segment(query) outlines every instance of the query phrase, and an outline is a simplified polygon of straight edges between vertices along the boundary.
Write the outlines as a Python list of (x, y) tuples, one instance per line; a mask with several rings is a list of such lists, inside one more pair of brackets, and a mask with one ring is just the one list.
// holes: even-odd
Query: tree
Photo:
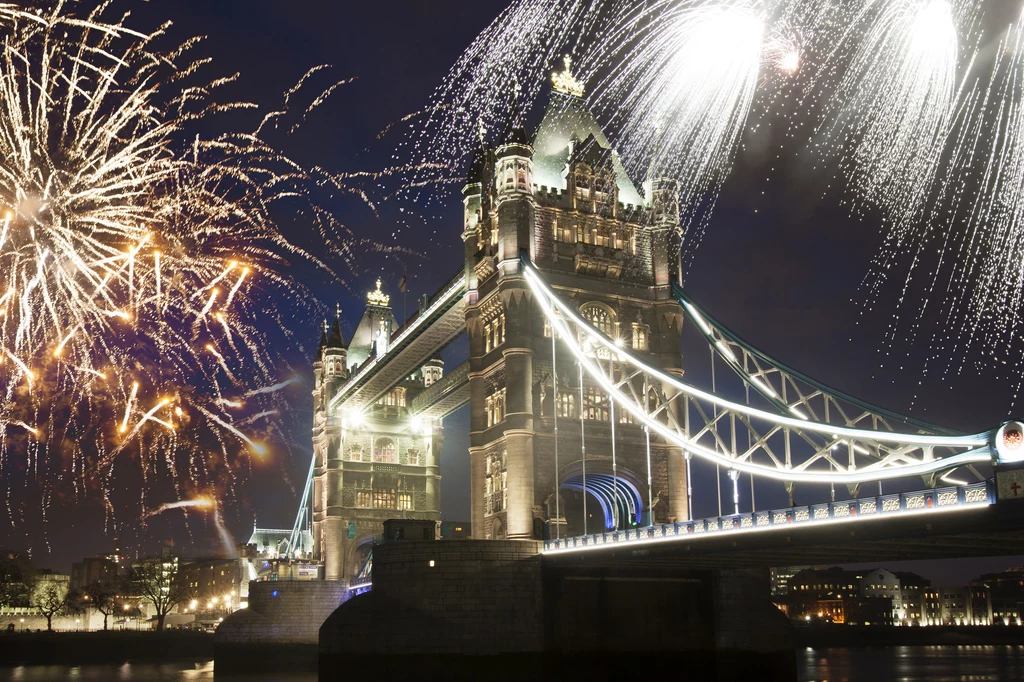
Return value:
[(116, 611), (119, 605), (119, 595), (120, 591), (116, 583), (108, 581), (96, 581), (84, 588), (83, 593), (84, 606), (94, 608), (104, 616), (103, 627), (105, 632), (108, 628), (108, 617)]
[(69, 582), (66, 576), (42, 575), (36, 579), (32, 593), (32, 605), (47, 619), (47, 630), (52, 632), (52, 618), (56, 615), (62, 614), (67, 608), (70, 599)]
[(132, 569), (132, 581), (135, 592), (144, 600), (152, 604), (157, 618), (157, 631), (163, 631), (166, 616), (173, 608), (190, 597), (191, 590), (184, 575), (179, 569), (177, 558), (146, 559), (135, 564)]

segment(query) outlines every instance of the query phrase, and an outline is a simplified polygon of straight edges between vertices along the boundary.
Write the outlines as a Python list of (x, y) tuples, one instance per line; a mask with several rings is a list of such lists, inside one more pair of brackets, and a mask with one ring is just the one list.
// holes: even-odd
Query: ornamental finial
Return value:
[(558, 92), (582, 98), (585, 92), (584, 85), (572, 74), (572, 59), (570, 55), (565, 55), (564, 59), (565, 69), (562, 73), (556, 72), (552, 74), (552, 80), (553, 88)]
[(368, 293), (367, 295), (367, 299), (370, 304), (382, 307), (388, 307), (390, 300), (390, 296), (383, 293), (381, 288), (383, 283), (379, 277), (376, 282), (376, 290)]

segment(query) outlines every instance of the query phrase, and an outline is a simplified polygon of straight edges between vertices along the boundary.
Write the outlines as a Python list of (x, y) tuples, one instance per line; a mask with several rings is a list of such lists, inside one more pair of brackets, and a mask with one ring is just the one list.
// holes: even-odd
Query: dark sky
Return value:
[[(987, 359), (960, 374), (934, 370), (923, 376), (925, 349), (899, 340), (890, 349), (882, 339), (895, 314), (900, 277), (884, 289), (879, 302), (866, 312), (859, 286), (882, 239), (877, 220), (849, 218), (838, 193), (825, 191), (829, 179), (812, 170), (804, 155), (779, 162), (771, 151), (784, 141), (778, 121), (750, 133), (688, 272), (686, 286), (717, 317), (762, 350), (824, 382), (877, 404), (954, 428), (977, 431), (993, 427), (1011, 411), (1012, 383), (996, 374)], [(231, 94), (270, 108), (309, 66), (329, 62), (336, 78), (358, 78), (339, 90), (285, 145), (286, 151), (304, 162), (338, 171), (377, 170), (391, 165), (398, 132), (376, 141), (374, 136), (389, 123), (423, 107), (458, 55), (507, 3), (499, 0), (388, 0), (373, 3), (318, 0), (165, 0), (136, 4), (135, 17), (145, 29), (160, 19), (172, 19), (175, 39), (203, 33), (217, 73), (242, 73)], [(454, 192), (446, 200), (450, 210), (426, 227), (404, 232), (403, 244), (420, 254), (402, 259), (369, 257), (359, 260), (362, 270), (344, 284), (324, 278), (309, 281), (326, 312), (337, 300), (344, 309), (347, 335), (361, 314), (361, 296), (381, 275), (401, 318), (402, 304), (395, 287), (404, 268), (410, 275), (409, 301), (434, 290), (461, 266), (461, 204)], [(448, 420), (442, 462), (442, 511), (447, 519), (468, 519), (468, 418), (463, 409)], [(234, 534), (245, 537), (255, 512), (261, 525), (290, 526), (295, 504), (294, 491), (282, 487), (276, 472), (262, 472), (242, 492), (248, 503), (227, 519)], [(64, 568), (74, 558), (106, 549), (106, 541), (92, 528), (77, 528), (71, 536), (51, 523), (52, 557), (39, 559)], [(356, 202), (336, 206), (340, 216), (358, 235), (389, 242), (398, 213), (386, 206), (377, 217)], [(1010, 558), (989, 561), (911, 567), (941, 582), (954, 582), (1015, 563)], [(698, 383), (708, 377), (707, 348), (685, 351), (688, 376)], [(302, 478), (309, 461), (297, 452), (283, 467), (294, 481)], [(714, 498), (695, 501), (696, 516), (714, 514)], [(151, 542), (171, 528), (153, 524), (148, 530)], [(458, 344), (447, 353), (453, 366), (464, 349)], [(308, 336), (314, 340), (320, 319), (309, 319)], [(779, 493), (758, 487), (758, 498), (775, 499)], [(312, 349), (286, 349), (294, 357)], [(299, 440), (309, 423), (296, 425)], [(308, 394), (301, 390), (294, 399), (301, 403)], [(300, 416), (309, 405), (293, 405)], [(206, 531), (194, 529), (201, 543)]]

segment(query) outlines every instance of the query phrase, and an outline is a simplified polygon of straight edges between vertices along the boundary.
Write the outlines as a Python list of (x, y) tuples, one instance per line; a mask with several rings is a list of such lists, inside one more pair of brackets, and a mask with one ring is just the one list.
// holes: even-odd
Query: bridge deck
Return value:
[(1024, 553), (1024, 507), (995, 503), (990, 483), (947, 488), (692, 521), (563, 539), (546, 543), (545, 560), (559, 564), (569, 562), (614, 566), (637, 561), (660, 563), (681, 568), (762, 567), (945, 558), (1017, 555)]
[(469, 361), (465, 361), (454, 369), (446, 373), (443, 377), (414, 398), (409, 404), (409, 410), (411, 415), (429, 418), (443, 418), (463, 405), (469, 402), (470, 395), (469, 386)]
[(341, 388), (330, 405), (334, 411), (342, 406), (356, 410), (362, 410), (371, 405), (465, 331), (465, 283), (464, 270), (452, 277), (428, 303), (426, 309), (410, 320), (393, 335), (388, 351), (380, 356), (369, 359)]

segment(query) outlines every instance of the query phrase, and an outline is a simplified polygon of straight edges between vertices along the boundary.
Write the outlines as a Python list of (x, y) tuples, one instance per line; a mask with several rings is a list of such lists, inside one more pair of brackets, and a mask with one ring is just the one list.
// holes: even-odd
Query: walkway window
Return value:
[(378, 400), (377, 405), (404, 407), (406, 406), (406, 389), (403, 387), (397, 387)]
[(397, 463), (397, 449), (393, 440), (385, 438), (381, 438), (376, 441), (374, 451), (374, 461), (380, 463)]

